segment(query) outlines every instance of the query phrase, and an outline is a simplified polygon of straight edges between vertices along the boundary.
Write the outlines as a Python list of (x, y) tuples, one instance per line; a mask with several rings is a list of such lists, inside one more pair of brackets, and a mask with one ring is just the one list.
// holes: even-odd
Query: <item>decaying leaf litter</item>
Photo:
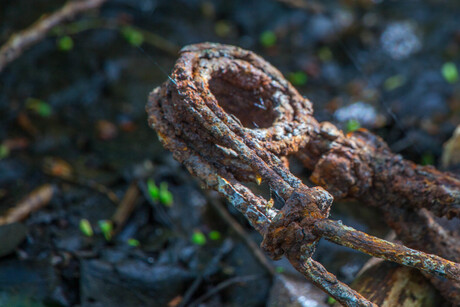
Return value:
[[(297, 88), (315, 102), (315, 117), (321, 121), (334, 119), (350, 131), (360, 125), (376, 128), (378, 135), (384, 135), (393, 150), (422, 163), (435, 163), (442, 149), (441, 145), (451, 134), (456, 124), (455, 37), (455, 21), (438, 23), (455, 12), (456, 5), (440, 6), (381, 3), (336, 3), (301, 6), (299, 2), (234, 1), (229, 5), (188, 2), (176, 7), (174, 2), (157, 2), (153, 5), (148, 1), (109, 2), (99, 11), (93, 11), (54, 29), (8, 66), (2, 75), (1, 108), (5, 121), (0, 121), (2, 137), (0, 148), (0, 198), (5, 209), (26, 198), (35, 188), (50, 183), (58, 187), (47, 207), (31, 214), (25, 225), (11, 224), (17, 238), (28, 238), (9, 256), (1, 260), (0, 275), (12, 267), (24, 280), (11, 279), (2, 293), (19, 286), (23, 298), (90, 304), (113, 304), (128, 299), (155, 305), (181, 304), (181, 293), (194, 293), (191, 302), (205, 296), (209, 305), (221, 300), (257, 305), (266, 300), (270, 282), (268, 277), (244, 280), (244, 274), (262, 274), (237, 245), (221, 260), (224, 266), (204, 280), (195, 293), (189, 287), (198, 269), (196, 251), (216, 253), (212, 246), (221, 242), (210, 239), (216, 228), (226, 237), (226, 230), (205, 217), (206, 223), (196, 219), (206, 207), (200, 192), (177, 165), (168, 160), (145, 125), (144, 98), (153, 86), (166, 78), (146, 55), (150, 54), (165, 70), (177, 58), (168, 51), (193, 42), (208, 41), (223, 41), (255, 51), (276, 64)], [(151, 200), (144, 179), (137, 182), (141, 195), (135, 210), (120, 234), (107, 243), (99, 229), (99, 221), (106, 221), (113, 217), (119, 200), (135, 206), (127, 188), (142, 177), (137, 169), (150, 170), (148, 164), (140, 161), (154, 158), (154, 181), (159, 187), (165, 180), (174, 196), (174, 211)], [(314, 256), (341, 280), (351, 281), (364, 260), (363, 255), (321, 240)], [(26, 3), (19, 1), (11, 5), (7, 2), (0, 4), (2, 17), (10, 21), (2, 24), (2, 41), (7, 41), (9, 34), (27, 27), (45, 12), (51, 13), (63, 3)], [(353, 220), (342, 203), (334, 203), (332, 216), (361, 230), (374, 229), (381, 217)], [(450, 221), (421, 213), (421, 217), (436, 228), (443, 224), (452, 231), (444, 232), (444, 238), (454, 235), (456, 217)], [(327, 300), (304, 289), (292, 299), (319, 304)], [(273, 304), (274, 288), (292, 289), (282, 273), (270, 290), (269, 304)], [(146, 274), (142, 288), (132, 281), (142, 277), (128, 274), (144, 261), (149, 264), (141, 268)], [(79, 223), (87, 218), (94, 229), (93, 237), (86, 237), (78, 231)], [(352, 205), (356, 218), (374, 211)], [(166, 263), (170, 278), (166, 288), (160, 279)], [(189, 245), (183, 243), (190, 233), (192, 242), (202, 244), (191, 253)], [(167, 252), (175, 250), (180, 256), (165, 263)], [(182, 14), (185, 8), (189, 14), (203, 17), (192, 22)], [(162, 288), (159, 300), (149, 301), (157, 287)], [(300, 175), (300, 164), (291, 163), (296, 175), (309, 176), (309, 172)], [(400, 229), (411, 232), (418, 221), (405, 218), (413, 226)], [(255, 8), (265, 14), (244, 18), (246, 12), (251, 15)], [(249, 228), (245, 226), (247, 242), (254, 239)], [(406, 49), (397, 47), (405, 38), (410, 42)], [(291, 270), (287, 266), (268, 269), (278, 272)], [(173, 237), (166, 241), (168, 234), (182, 233), (183, 238)], [(13, 9), (18, 6), (22, 18), (15, 18)], [(153, 213), (147, 210), (146, 199), (154, 206)], [(119, 268), (116, 273), (107, 269), (109, 264)], [(132, 47), (140, 44), (145, 51), (141, 53)], [(378, 232), (383, 238), (386, 228), (382, 225)], [(107, 279), (100, 283), (101, 269)], [(384, 101), (378, 102), (376, 95), (384, 95)], [(129, 253), (123, 252), (123, 246), (131, 246)], [(181, 198), (182, 194), (190, 195), (185, 203)], [(438, 232), (432, 231), (425, 235), (435, 237)], [(41, 279), (41, 290), (34, 282)], [(188, 219), (180, 219), (183, 210)], [(92, 126), (97, 136), (93, 141)], [(177, 46), (169, 50), (166, 45)]]

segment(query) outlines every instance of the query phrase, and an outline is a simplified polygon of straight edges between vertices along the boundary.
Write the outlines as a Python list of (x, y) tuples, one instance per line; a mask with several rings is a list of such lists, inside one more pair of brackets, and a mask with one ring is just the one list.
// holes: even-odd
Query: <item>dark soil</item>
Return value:
[[(279, 285), (256, 259), (249, 249), (209, 204), (210, 199), (223, 203), (215, 194), (204, 191), (198, 182), (162, 148), (154, 131), (148, 127), (144, 109), (148, 93), (165, 80), (177, 56), (176, 49), (188, 44), (207, 41), (237, 45), (260, 54), (287, 76), (296, 87), (314, 103), (316, 118), (328, 120), (346, 129), (353, 119), (383, 137), (394, 151), (418, 163), (438, 164), (444, 143), (460, 122), (460, 82), (442, 74), (442, 66), (450, 62), (460, 67), (460, 1), (444, 1), (295, 1), (291, 3), (311, 3), (305, 8), (294, 7), (289, 1), (112, 0), (105, 4), (100, 11), (87, 14), (59, 27), (0, 73), (0, 145), (8, 150), (0, 150), (0, 214), (12, 207), (38, 187), (50, 183), (57, 190), (46, 207), (34, 213), (13, 230), (0, 228), (0, 247), (14, 240), (18, 242), (0, 254), (0, 306), (176, 306), (186, 297), (189, 303), (202, 301), (203, 306), (274, 306), (273, 293)], [(42, 15), (61, 7), (62, 1), (0, 1), (0, 42), (4, 42), (11, 34), (28, 26)], [(322, 241), (314, 257), (343, 281), (350, 282), (369, 257), (358, 252)], [(335, 203), (331, 217), (368, 233), (383, 237), (389, 232), (378, 212), (355, 203)], [(120, 232), (108, 241), (99, 228), (99, 221), (111, 218), (118, 206), (99, 187), (105, 187), (121, 199), (131, 184), (137, 185), (140, 192), (133, 212)], [(159, 186), (166, 182), (174, 202), (169, 206), (151, 199), (147, 183), (150, 179)], [(233, 208), (229, 208), (232, 215), (244, 225), (247, 235), (260, 244), (261, 239)], [(94, 229), (94, 236), (85, 236), (78, 225), (86, 218)], [(285, 261), (272, 263), (276, 270), (296, 275)], [(293, 160), (292, 172), (306, 180), (308, 173)], [(328, 298), (317, 292), (315, 299), (319, 307)], [(69, 36), (74, 44), (70, 48), (62, 45), (64, 36)], [(145, 39), (139, 48), (135, 37), (140, 35)]]

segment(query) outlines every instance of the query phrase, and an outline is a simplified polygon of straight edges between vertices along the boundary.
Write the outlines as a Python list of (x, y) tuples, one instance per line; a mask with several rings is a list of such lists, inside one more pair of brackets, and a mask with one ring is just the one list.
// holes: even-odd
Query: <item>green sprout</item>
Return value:
[(222, 20), (218, 21), (217, 21), (214, 28), (216, 34), (220, 37), (226, 37), (231, 33), (232, 29), (231, 25), (228, 21)]
[(332, 305), (336, 303), (337, 302), (336, 299), (335, 299), (332, 297), (328, 297), (327, 302), (327, 304)]
[(354, 119), (351, 119), (347, 121), (346, 126), (346, 131), (347, 133), (352, 132), (357, 130), (361, 127), (359, 122), (358, 121)]
[(161, 183), (159, 188), (151, 178), (147, 182), (147, 187), (149, 195), (154, 202), (158, 202), (168, 207), (172, 205), (173, 201), (173, 197), (171, 193), (168, 189), (168, 185), (166, 181)]
[(259, 40), (262, 45), (263, 46), (269, 48), (267, 47), (271, 47), (275, 45), (277, 40), (276, 34), (272, 31), (266, 30), (268, 31), (265, 31), (260, 35)]
[(216, 241), (221, 239), (221, 234), (220, 232), (216, 230), (213, 230), (209, 232), (208, 236), (210, 240)]
[(456, 66), (455, 63), (451, 62), (447, 62), (443, 64), (441, 71), (444, 78), (447, 82), (452, 84), (458, 81), (459, 79), (458, 71)]
[(160, 192), (159, 188), (157, 187), (155, 183), (152, 179), (148, 179), (147, 183), (147, 187), (150, 198), (155, 202), (159, 200), (159, 196)]
[(326, 62), (330, 61), (333, 57), (333, 55), (329, 47), (323, 47), (318, 50), (318, 56), (321, 61)]
[(424, 165), (434, 165), (435, 159), (433, 154), (429, 153), (424, 153), (421, 158), (421, 164)]
[(113, 228), (113, 224), (112, 221), (108, 220), (99, 220), (98, 223), (100, 229), (106, 240), (109, 241), (112, 239)]
[(73, 39), (69, 36), (63, 36), (57, 39), (57, 46), (59, 50), (64, 51), (68, 51), (73, 49), (74, 45)]
[(390, 91), (391, 91), (402, 86), (405, 82), (406, 80), (404, 76), (400, 75), (395, 75), (393, 76), (388, 78), (384, 81), (384, 85), (385, 90)]
[(26, 107), (31, 110), (32, 110), (42, 117), (49, 117), (52, 113), (52, 109), (50, 105), (46, 102), (42, 100), (34, 98), (28, 98), (26, 101)]
[(298, 86), (302, 86), (306, 84), (308, 79), (307, 75), (302, 71), (296, 71), (298, 72), (293, 72), (288, 75), (288, 78), (290, 82), (294, 85)]
[(127, 243), (129, 246), (136, 247), (140, 246), (140, 242), (136, 239), (132, 238), (129, 238), (127, 241)]
[(10, 152), (10, 150), (6, 145), (2, 144), (1, 146), (0, 144), (0, 160), (5, 158), (9, 156)]
[(87, 219), (81, 219), (79, 225), (80, 230), (84, 235), (88, 237), (92, 237), (94, 233), (92, 227), (90, 223)]
[(124, 38), (132, 45), (137, 47), (141, 46), (144, 41), (144, 35), (139, 31), (132, 27), (128, 26), (125, 26), (121, 28), (121, 32)]
[(201, 231), (197, 230), (192, 234), (191, 238), (191, 242), (196, 245), (202, 246), (206, 244), (206, 240), (207, 241), (205, 236)]
[(172, 205), (173, 201), (173, 197), (171, 193), (168, 189), (168, 185), (166, 182), (162, 182), (161, 184), (160, 182), (159, 197), (159, 202), (164, 205), (169, 207)]

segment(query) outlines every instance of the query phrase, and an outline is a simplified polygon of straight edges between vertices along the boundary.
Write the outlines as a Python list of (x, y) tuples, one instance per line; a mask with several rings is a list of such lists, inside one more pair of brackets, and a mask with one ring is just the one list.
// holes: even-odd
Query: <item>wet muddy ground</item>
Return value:
[[(291, 296), (306, 304), (326, 305), (327, 297), (308, 285), (297, 281), (295, 272), (282, 260), (271, 265), (285, 277), (272, 277), (211, 202), (227, 207), (219, 197), (203, 190), (198, 182), (162, 148), (154, 131), (147, 126), (145, 106), (149, 92), (166, 80), (180, 47), (193, 43), (208, 41), (232, 44), (255, 51), (277, 67), (314, 105), (316, 119), (332, 121), (344, 129), (366, 127), (385, 138), (393, 150), (418, 163), (440, 165), (442, 146), (460, 122), (460, 85), (456, 68), (460, 63), (460, 4), (454, 1), (397, 2), (389, 1), (197, 1), (111, 0), (98, 11), (86, 14), (53, 30), (47, 38), (29, 50), (0, 73), (0, 212), (4, 213), (26, 197), (34, 197), (36, 188), (49, 189), (52, 195), (48, 204), (19, 224), (0, 229), (0, 306), (178, 306), (182, 303), (206, 306), (276, 306), (280, 298)], [(18, 1), (0, 2), (0, 41), (4, 42), (13, 33), (30, 25), (43, 14), (60, 8), (61, 1)], [(351, 282), (368, 257), (355, 251), (322, 241), (314, 257), (344, 282)], [(355, 203), (335, 203), (331, 217), (373, 235), (384, 237), (389, 231), (378, 212)], [(111, 239), (100, 222), (112, 219), (120, 204), (136, 206), (125, 223)], [(261, 239), (231, 207), (230, 215), (244, 226), (245, 236), (260, 244)], [(152, 195), (154, 185), (171, 192), (172, 202)], [(293, 160), (292, 171), (306, 181), (309, 173)], [(124, 197), (131, 186), (136, 195), (130, 201)], [(92, 236), (82, 224), (85, 219), (91, 224)], [(287, 283), (301, 287), (298, 292)]]

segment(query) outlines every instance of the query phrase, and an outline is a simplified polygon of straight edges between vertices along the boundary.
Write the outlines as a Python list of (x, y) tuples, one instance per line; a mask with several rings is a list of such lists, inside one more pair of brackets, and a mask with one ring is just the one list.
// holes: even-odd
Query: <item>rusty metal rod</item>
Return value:
[(444, 259), (438, 256), (411, 249), (400, 244), (397, 244), (368, 235), (351, 227), (343, 225), (341, 221), (337, 221), (328, 219), (321, 219), (314, 222), (312, 229), (313, 233), (337, 244), (355, 249), (372, 256), (395, 262), (403, 265), (412, 267), (434, 274), (454, 280), (460, 281), (460, 264)]
[(369, 301), (357, 292), (338, 280), (334, 275), (330, 273), (319, 263), (310, 258), (300, 259), (296, 257), (291, 258), (288, 254), (288, 258), (293, 267), (318, 287), (329, 294), (342, 304), (354, 307), (377, 307), (377, 305)]

